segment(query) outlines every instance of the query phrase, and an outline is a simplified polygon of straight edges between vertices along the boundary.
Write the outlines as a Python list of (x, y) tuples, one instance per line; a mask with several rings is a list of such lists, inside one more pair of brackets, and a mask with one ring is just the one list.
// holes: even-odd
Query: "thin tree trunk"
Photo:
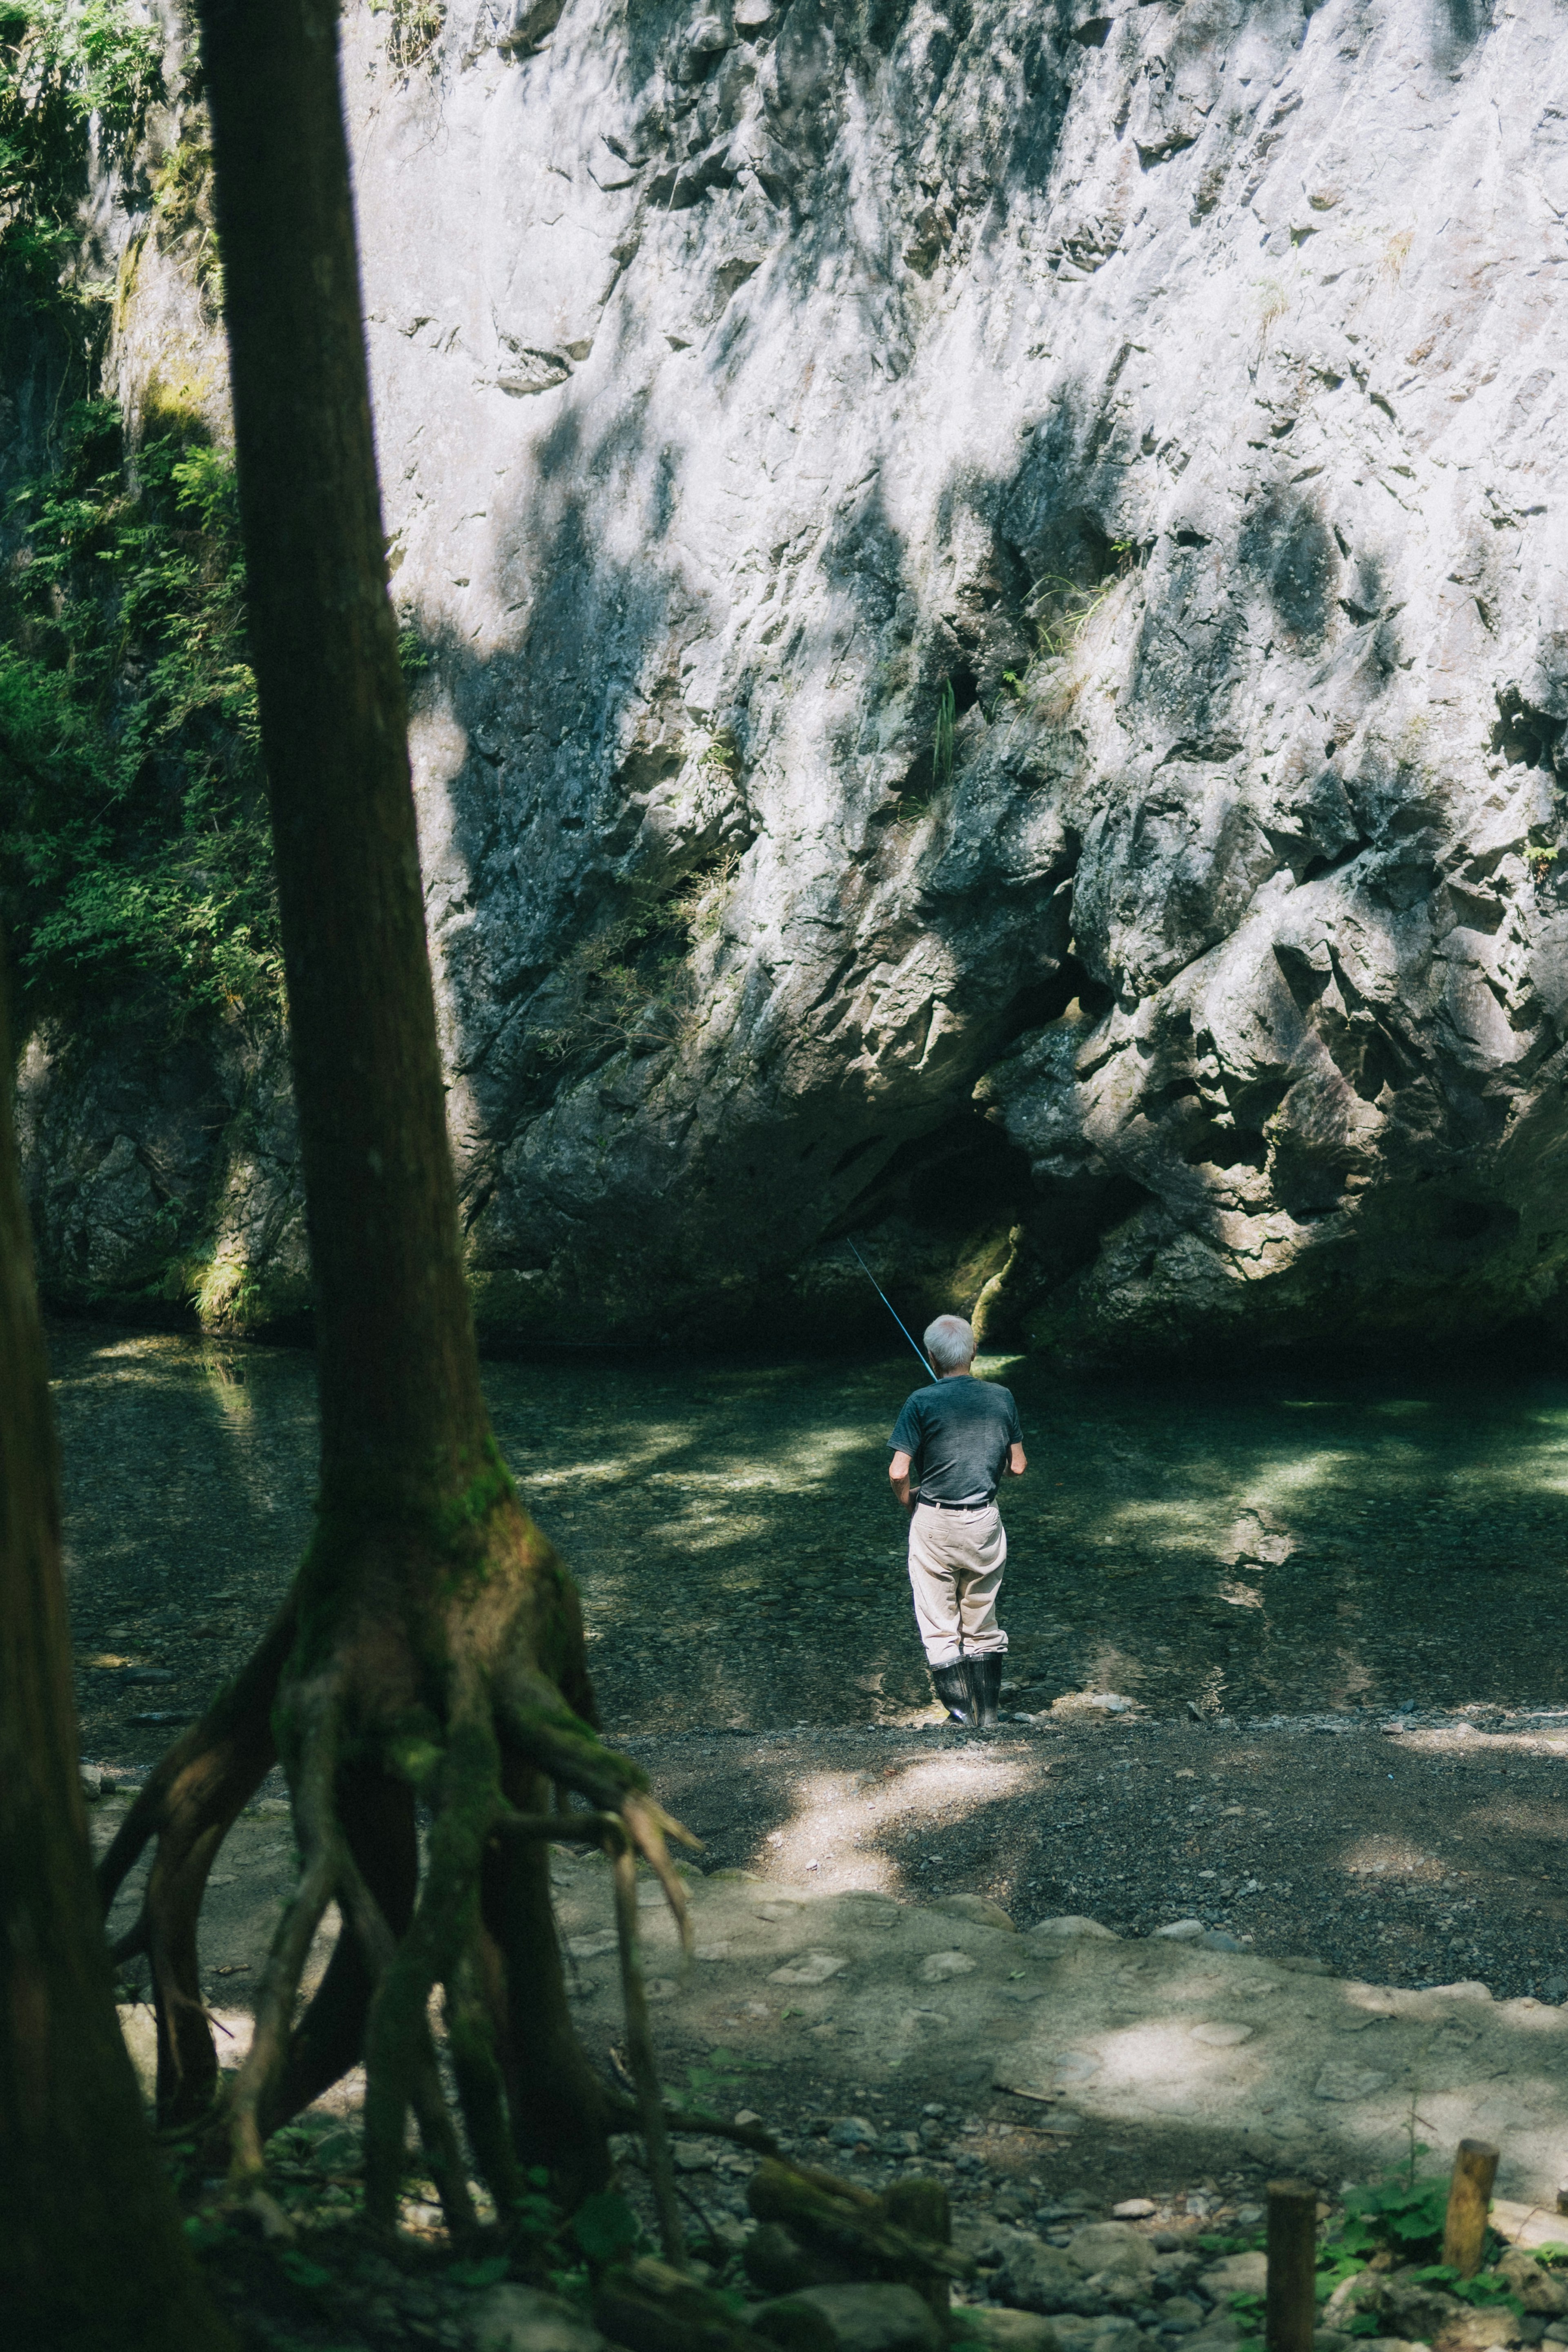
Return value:
[(70, 1684), (70, 1654), (60, 1556), (57, 1465), (29, 1234), (18, 1177), (11, 1101), (13, 1067), (0, 972), (0, 2336), (16, 2352), (234, 2352), (232, 2337), (209, 2301), (183, 2232), (173, 2195), (148, 2132), (113, 2003), (111, 1977), (92, 1879)]
[[(201, 0), (204, 66), (212, 117), (250, 625), (272, 815), (315, 1290), (321, 1407), (320, 1489), (316, 1532), (296, 1586), (293, 1648), (277, 1669), (270, 1711), (293, 1800), (302, 1872), (258, 1987), (256, 2035), (232, 2095), (233, 2171), (255, 2179), (267, 2131), (363, 2042), (368, 2214), (393, 2221), (411, 2105), (454, 2230), (469, 2220), (465, 2170), (442, 2103), (427, 2021), (430, 1991), (444, 1983), (471, 2141), (503, 2208), (515, 2192), (517, 2161), (547, 2161), (569, 2202), (608, 2177), (608, 2101), (571, 2032), (555, 1945), (543, 1843), (498, 1834), (521, 1802), (537, 1812), (544, 1774), (613, 1812), (684, 1911), (643, 1775), (599, 1743), (576, 1592), (553, 1550), (521, 1507), (488, 1429), (466, 1291), (428, 958), (396, 631), (387, 583), (331, 0)], [(178, 2012), (191, 1993), (195, 1907), (218, 1832), (166, 1874), (170, 1903), (145, 1923), (147, 1948), (167, 1956), (160, 2008)], [(168, 1785), (116, 1853), (109, 1883), (196, 1778), (225, 1727), (214, 1716), (170, 1759)], [(359, 1955), (335, 1965), (298, 2031), (293, 2012), (313, 1931), (333, 1901)], [(165, 2110), (183, 2113), (203, 2069), (170, 2035)], [(423, 1870), (408, 1841), (410, 1785), (433, 1811)]]
[(465, 1494), (481, 1472), (489, 1440), (463, 1273), (425, 932), (396, 624), (387, 589), (348, 161), (339, 89), (336, 11), (328, 0), (203, 0), (203, 52), (212, 113), (252, 648), (258, 684), (286, 958), (292, 1048), (317, 1300), (323, 1512), (387, 1517)]

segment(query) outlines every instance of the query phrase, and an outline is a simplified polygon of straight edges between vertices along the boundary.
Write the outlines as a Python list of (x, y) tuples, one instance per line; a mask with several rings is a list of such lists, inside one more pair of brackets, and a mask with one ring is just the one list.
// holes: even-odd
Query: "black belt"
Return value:
[(915, 1500), (918, 1505), (942, 1511), (969, 1511), (990, 1507), (995, 1502), (995, 1491), (978, 1501), (955, 1502), (941, 1501), (917, 1495)]

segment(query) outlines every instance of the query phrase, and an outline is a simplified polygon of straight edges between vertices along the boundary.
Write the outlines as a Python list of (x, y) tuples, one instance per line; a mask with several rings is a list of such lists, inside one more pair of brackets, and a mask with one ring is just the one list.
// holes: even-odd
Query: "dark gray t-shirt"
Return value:
[(906, 1401), (889, 1440), (890, 1451), (908, 1453), (918, 1494), (930, 1500), (953, 1503), (990, 1498), (998, 1484), (1011, 1444), (1023, 1443), (1015, 1401), (1007, 1388), (967, 1375), (956, 1375), (914, 1392)]

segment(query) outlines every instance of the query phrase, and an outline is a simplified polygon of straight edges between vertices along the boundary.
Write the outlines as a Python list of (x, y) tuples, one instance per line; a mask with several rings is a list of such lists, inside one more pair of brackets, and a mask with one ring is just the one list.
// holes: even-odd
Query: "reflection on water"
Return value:
[[(1358, 1705), (1563, 1702), (1563, 1535), (1568, 1529), (1568, 1382), (1416, 1387), (1394, 1381), (1122, 1388), (1060, 1381), (1040, 1363), (998, 1365), (1019, 1396), (1032, 1468), (1003, 1498), (1011, 1553), (1002, 1610), (1029, 1706), (1076, 1689), (1122, 1691), (1165, 1715), (1186, 1706), (1241, 1716)], [(623, 1732), (898, 1717), (927, 1701), (903, 1575), (902, 1523), (887, 1495), (885, 1437), (908, 1386), (903, 1364), (675, 1362), (628, 1355), (486, 1367), (497, 1433), (531, 1507), (578, 1573), (606, 1724)], [(188, 1715), (239, 1660), (287, 1580), (308, 1532), (315, 1454), (314, 1371), (309, 1355), (65, 1325), (52, 1334), (66, 1474), (68, 1548), (88, 1755), (130, 1759), (157, 1753), (172, 1727), (132, 1717)]]

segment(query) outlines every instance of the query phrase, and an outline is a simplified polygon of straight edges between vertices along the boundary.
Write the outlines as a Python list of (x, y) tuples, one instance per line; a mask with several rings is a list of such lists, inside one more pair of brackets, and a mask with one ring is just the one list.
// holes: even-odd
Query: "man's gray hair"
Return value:
[(976, 1352), (975, 1336), (968, 1322), (959, 1316), (949, 1314), (936, 1318), (924, 1333), (925, 1352), (940, 1376), (966, 1370), (972, 1361)]

